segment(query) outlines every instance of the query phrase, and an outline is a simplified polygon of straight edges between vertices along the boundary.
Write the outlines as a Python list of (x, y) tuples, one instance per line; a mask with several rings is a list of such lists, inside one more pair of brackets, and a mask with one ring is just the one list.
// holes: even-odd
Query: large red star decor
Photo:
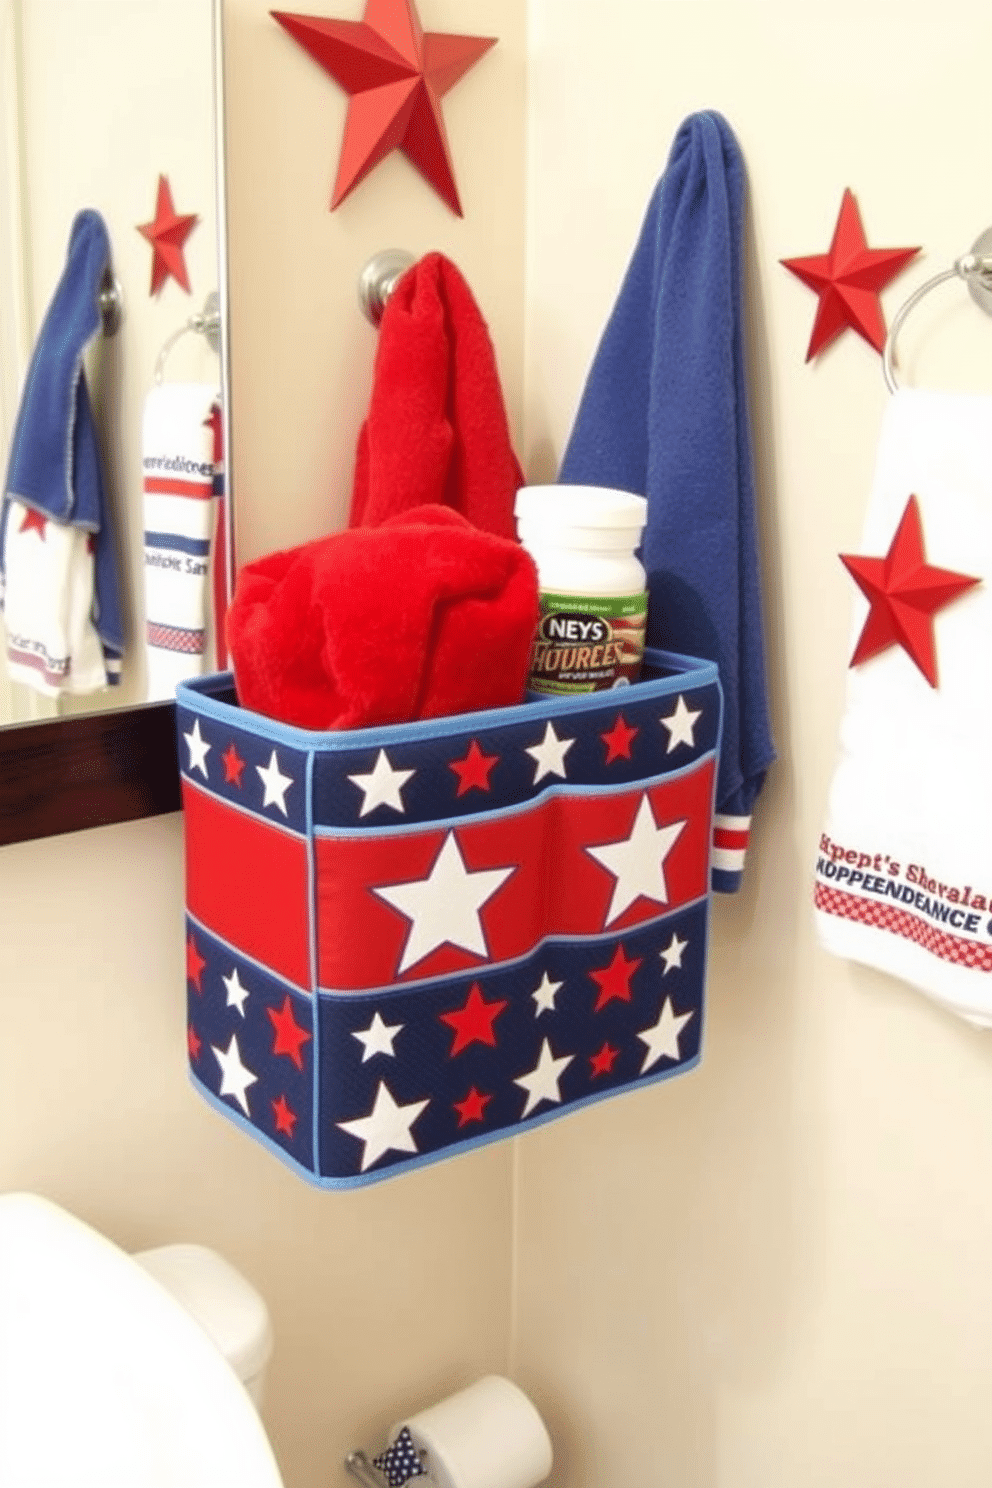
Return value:
[(155, 296), (168, 277), (174, 278), (186, 292), (191, 292), (183, 251), (186, 240), (199, 220), (196, 214), (176, 215), (168, 178), (160, 174), (158, 184), (155, 217), (153, 221), (138, 226), (138, 230), (153, 247), (150, 295)]
[(332, 211), (393, 150), (399, 148), (456, 214), (462, 216), (440, 100), (497, 40), (493, 38), (423, 32), (413, 0), (367, 0), (361, 23), (275, 11), (271, 15), (350, 96), (345, 131), (331, 206)]
[(829, 252), (825, 254), (781, 260), (782, 264), (818, 295), (819, 302), (806, 358), (807, 363), (847, 328), (853, 329), (880, 353), (885, 349), (886, 328), (879, 300), (880, 291), (920, 252), (919, 247), (869, 250), (855, 198), (848, 187), (844, 193)]
[(880, 558), (841, 554), (840, 558), (871, 605), (850, 663), (852, 668), (895, 645), (901, 646), (934, 688), (938, 686), (934, 631), (934, 615), (982, 580), (928, 564), (925, 557), (921, 517), (916, 495), (910, 496), (887, 554)]

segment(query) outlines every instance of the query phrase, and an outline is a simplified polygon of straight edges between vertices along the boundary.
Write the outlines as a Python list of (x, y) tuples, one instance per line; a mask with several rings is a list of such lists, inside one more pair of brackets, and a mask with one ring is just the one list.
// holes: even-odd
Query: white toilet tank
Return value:
[(176, 1243), (135, 1253), (133, 1258), (175, 1297), (203, 1328), (241, 1380), (257, 1408), (261, 1408), (266, 1367), (272, 1351), (272, 1331), (268, 1310), (262, 1297), (241, 1273), (221, 1255), (205, 1246), (189, 1243)]
[[(258, 1340), (266, 1334), (242, 1277), (212, 1253), (188, 1255), (176, 1268), (202, 1319), (209, 1315), (225, 1342), (219, 1347), (171, 1289), (104, 1236), (50, 1201), (30, 1193), (0, 1194), (0, 1486), (8, 1488), (278, 1488), (282, 1480), (259, 1415), (237, 1375), (257, 1376)], [(237, 1371), (224, 1355), (239, 1361)]]

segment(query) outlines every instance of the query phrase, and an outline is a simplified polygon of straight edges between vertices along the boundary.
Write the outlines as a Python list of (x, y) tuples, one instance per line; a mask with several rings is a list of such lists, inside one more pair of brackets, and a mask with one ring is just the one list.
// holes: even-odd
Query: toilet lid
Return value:
[(258, 1413), (234, 1371), (192, 1317), (152, 1277), (107, 1239), (55, 1205), (33, 1194), (0, 1194), (0, 1488), (220, 1488), (281, 1488), (281, 1479)]

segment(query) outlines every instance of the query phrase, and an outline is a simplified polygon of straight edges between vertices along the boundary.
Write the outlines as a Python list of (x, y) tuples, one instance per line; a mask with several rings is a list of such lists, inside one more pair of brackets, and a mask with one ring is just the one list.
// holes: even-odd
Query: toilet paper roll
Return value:
[(552, 1467), (552, 1444), (540, 1414), (524, 1392), (503, 1376), (492, 1375), (483, 1377), (470, 1386), (396, 1425), (390, 1434), (392, 1441), (406, 1425), (417, 1450), (425, 1452), (431, 1480), (440, 1488), (534, 1488), (545, 1480)]

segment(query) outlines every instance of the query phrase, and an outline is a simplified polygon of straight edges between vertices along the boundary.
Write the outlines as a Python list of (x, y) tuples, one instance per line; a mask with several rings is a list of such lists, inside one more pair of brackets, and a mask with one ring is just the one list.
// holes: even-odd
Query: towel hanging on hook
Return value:
[(910, 313), (931, 290), (953, 278), (960, 278), (964, 280), (973, 299), (985, 313), (992, 314), (992, 229), (988, 229), (976, 240), (970, 252), (958, 258), (951, 267), (925, 281), (902, 305), (894, 318), (886, 339), (882, 357), (883, 374), (890, 393), (898, 392), (898, 385), (895, 374), (895, 347), (899, 331)]

